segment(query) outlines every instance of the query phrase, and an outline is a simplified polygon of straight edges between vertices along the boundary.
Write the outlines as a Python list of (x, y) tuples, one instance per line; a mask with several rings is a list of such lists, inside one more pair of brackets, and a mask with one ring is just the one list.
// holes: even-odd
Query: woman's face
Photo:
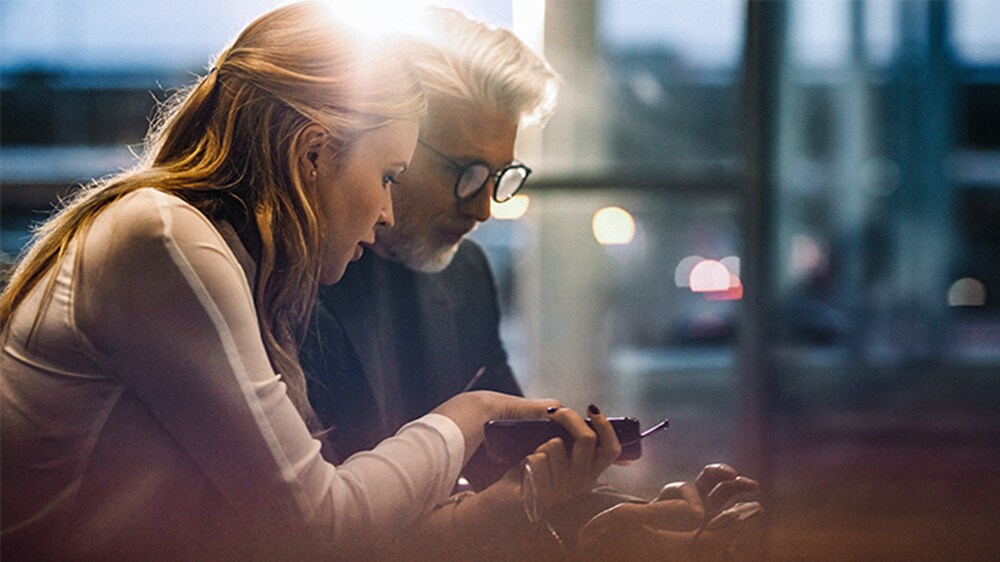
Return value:
[(418, 133), (418, 121), (398, 120), (364, 133), (346, 150), (334, 155), (328, 147), (320, 150), (315, 160), (319, 218), (321, 231), (321, 254), (320, 284), (333, 284), (341, 279), (349, 262), (360, 259), (364, 246), (373, 244), (375, 239), (375, 226), (381, 222), (391, 226), (394, 222), (391, 199), (391, 186), (410, 163), (415, 147)]

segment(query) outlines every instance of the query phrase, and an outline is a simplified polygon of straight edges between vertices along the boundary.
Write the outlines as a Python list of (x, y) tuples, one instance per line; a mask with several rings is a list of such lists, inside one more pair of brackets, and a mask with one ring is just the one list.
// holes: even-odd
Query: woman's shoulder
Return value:
[(132, 191), (110, 204), (95, 220), (87, 236), (88, 251), (93, 256), (113, 257), (134, 252), (140, 253), (157, 247), (172, 246), (184, 248), (204, 245), (221, 248), (225, 243), (217, 229), (203, 213), (182, 198), (156, 188), (144, 187)]
[(218, 231), (203, 213), (179, 196), (151, 187), (143, 187), (130, 192), (108, 206), (95, 223), (95, 230), (109, 229), (116, 239), (133, 239), (146, 240), (150, 239), (203, 237), (218, 238)]
[(172, 226), (179, 218), (196, 218), (195, 223), (203, 223), (207, 228), (212, 228), (209, 220), (195, 207), (180, 197), (152, 187), (145, 187), (134, 190), (123, 196), (109, 206), (106, 210), (108, 217), (117, 227), (131, 230), (136, 234), (161, 232), (164, 226)]

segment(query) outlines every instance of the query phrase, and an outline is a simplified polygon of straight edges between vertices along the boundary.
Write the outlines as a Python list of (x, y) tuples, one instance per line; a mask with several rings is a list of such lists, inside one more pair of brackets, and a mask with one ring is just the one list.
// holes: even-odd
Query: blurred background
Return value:
[[(628, 468), (615, 468), (609, 479), (628, 491), (650, 495), (668, 480), (692, 479), (703, 464), (723, 460), (762, 481), (766, 516), (761, 557), (772, 560), (993, 560), (1000, 558), (1000, 33), (1000, 0), (825, 0), (754, 2), (735, 0), (440, 0), (508, 28), (545, 54), (565, 80), (557, 113), (544, 129), (522, 131), (517, 155), (536, 170), (525, 196), (495, 209), (495, 218), (473, 234), (491, 256), (501, 292), (504, 337), (516, 371), (530, 394), (556, 396), (578, 409), (593, 401), (610, 414), (636, 416), (647, 426), (669, 416), (672, 427), (647, 444), (645, 457)], [(140, 2), (121, 0), (0, 0), (0, 261), (9, 266), (38, 222), (78, 183), (131, 165), (157, 102), (207, 69), (211, 58), (248, 20), (277, 3), (263, 0)]]

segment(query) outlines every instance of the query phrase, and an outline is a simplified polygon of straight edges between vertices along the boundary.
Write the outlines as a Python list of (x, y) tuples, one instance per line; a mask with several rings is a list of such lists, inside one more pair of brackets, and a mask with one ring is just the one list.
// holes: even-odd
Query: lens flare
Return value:
[(420, 21), (423, 11), (431, 4), (431, 0), (326, 0), (322, 3), (334, 17), (364, 31), (374, 33), (380, 36), (412, 30), (413, 24)]

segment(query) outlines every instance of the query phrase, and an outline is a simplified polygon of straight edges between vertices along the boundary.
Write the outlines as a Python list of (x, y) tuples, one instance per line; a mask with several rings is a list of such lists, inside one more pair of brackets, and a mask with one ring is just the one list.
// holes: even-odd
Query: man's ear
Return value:
[(304, 128), (300, 133), (299, 146), (297, 157), (298, 162), (307, 175), (318, 169), (317, 166), (320, 152), (328, 141), (329, 136), (326, 130), (319, 124), (313, 123)]

